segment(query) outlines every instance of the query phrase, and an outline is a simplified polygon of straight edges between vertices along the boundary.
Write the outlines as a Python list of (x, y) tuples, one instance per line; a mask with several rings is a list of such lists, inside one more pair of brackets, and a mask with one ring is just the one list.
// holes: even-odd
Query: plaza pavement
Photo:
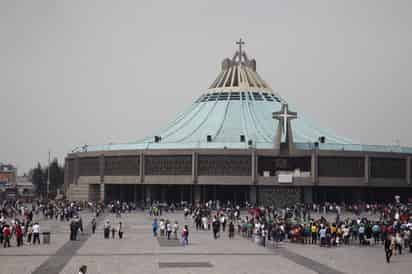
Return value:
[[(393, 262), (388, 265), (384, 260), (384, 254), (382, 246), (376, 247), (364, 247), (354, 246), (334, 248), (321, 248), (317, 246), (286, 243), (282, 244), (275, 248), (265, 248), (257, 245), (252, 242), (237, 235), (233, 240), (228, 239), (226, 232), (220, 239), (214, 240), (210, 231), (195, 231), (191, 219), (184, 220), (182, 212), (162, 216), (172, 221), (178, 220), (180, 228), (185, 224), (189, 224), (189, 246), (181, 247), (175, 242), (166, 245), (164, 240), (158, 240), (152, 236), (151, 231), (152, 218), (143, 212), (135, 213), (125, 214), (119, 219), (110, 214), (100, 219), (96, 234), (91, 235), (88, 227), (85, 231), (85, 235), (81, 236), (79, 241), (73, 242), (68, 241), (69, 229), (67, 222), (39, 220), (43, 231), (52, 230), (52, 240), (50, 245), (15, 247), (4, 249), (0, 247), (0, 273), (11, 274), (34, 273), (38, 274), (55, 273), (70, 274), (77, 273), (80, 266), (84, 264), (88, 266), (88, 273), (110, 274), (117, 273), (171, 273), (175, 274), (184, 273), (279, 273), (326, 273), (330, 274), (345, 273), (379, 274), (394, 273), (409, 273), (412, 266), (412, 255), (408, 253), (404, 255), (393, 257)], [(103, 222), (107, 219), (117, 226), (119, 221), (123, 222), (124, 236), (122, 240), (103, 239)], [(91, 213), (82, 213), (85, 228), (91, 222)]]

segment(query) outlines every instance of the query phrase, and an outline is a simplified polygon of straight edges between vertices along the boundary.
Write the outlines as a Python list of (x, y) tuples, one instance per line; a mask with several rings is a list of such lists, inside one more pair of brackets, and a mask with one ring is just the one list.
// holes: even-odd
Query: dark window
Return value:
[(329, 177), (364, 177), (364, 158), (360, 157), (319, 157), (318, 172), (318, 176)]
[(79, 158), (79, 176), (100, 176), (100, 159), (97, 157), (87, 157), (83, 158)]
[(75, 163), (74, 159), (68, 159), (67, 162), (67, 168), (66, 172), (68, 173), (68, 177), (67, 177), (69, 185), (70, 184), (74, 182), (74, 169), (75, 171), (74, 164)]
[(202, 176), (251, 176), (251, 156), (245, 155), (234, 156), (216, 155), (200, 155), (198, 162), (198, 174)]
[(138, 176), (139, 174), (140, 165), (139, 163), (140, 161), (138, 156), (106, 156), (104, 159), (104, 174), (110, 176)]
[(402, 178), (402, 179), (406, 177), (406, 166), (405, 159), (385, 158), (370, 158), (371, 177), (376, 178)]
[(145, 174), (148, 175), (192, 175), (192, 159), (191, 155), (183, 155), (161, 156), (157, 156), (151, 155), (153, 156), (146, 156), (144, 164), (145, 166)]

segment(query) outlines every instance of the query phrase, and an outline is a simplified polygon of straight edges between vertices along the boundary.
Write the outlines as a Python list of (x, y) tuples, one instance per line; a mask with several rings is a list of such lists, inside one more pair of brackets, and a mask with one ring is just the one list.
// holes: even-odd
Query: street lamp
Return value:
[(46, 193), (47, 197), (47, 201), (49, 197), (50, 180), (50, 149), (48, 152), (48, 171), (47, 186), (47, 191)]

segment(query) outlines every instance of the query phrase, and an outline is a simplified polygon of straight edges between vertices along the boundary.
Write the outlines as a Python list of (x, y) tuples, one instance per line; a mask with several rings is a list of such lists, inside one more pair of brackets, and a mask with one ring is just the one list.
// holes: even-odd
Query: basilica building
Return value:
[(244, 51), (244, 43), (241, 39), (237, 44), (238, 48), (232, 58), (225, 58), (221, 64), (221, 70), (209, 88), (201, 90), (190, 107), (180, 114), (161, 131), (145, 139), (132, 143), (80, 146), (67, 155), (65, 162), (65, 180), (66, 196), (72, 200), (84, 200), (105, 201), (118, 200), (140, 202), (160, 201), (165, 202), (200, 202), (212, 200), (227, 201), (243, 205), (247, 201), (253, 204), (283, 206), (299, 202), (306, 203), (332, 201), (340, 202), (367, 201), (393, 201), (394, 195), (400, 195), (403, 200), (412, 197), (411, 170), (412, 148), (396, 146), (379, 146), (353, 143), (350, 139), (338, 136), (327, 130), (317, 127), (269, 85), (257, 72), (257, 62)]

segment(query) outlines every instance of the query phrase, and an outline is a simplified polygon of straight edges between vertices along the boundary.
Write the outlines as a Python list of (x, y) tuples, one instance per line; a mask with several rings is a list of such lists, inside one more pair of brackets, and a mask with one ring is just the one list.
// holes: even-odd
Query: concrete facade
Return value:
[[(65, 171), (72, 172), (72, 176), (65, 176), (66, 193), (69, 198), (75, 200), (105, 200), (105, 185), (109, 184), (147, 186), (145, 194), (146, 199), (150, 199), (151, 195), (150, 190), (150, 185), (179, 186), (193, 186), (193, 191), (190, 195), (195, 202), (201, 199), (200, 186), (250, 186), (249, 197), (251, 201), (261, 202), (258, 198), (266, 195), (256, 190), (260, 185), (264, 190), (271, 186), (274, 190), (287, 187), (298, 188), (301, 195), (301, 201), (308, 202), (313, 201), (313, 187), (372, 188), (403, 188), (412, 190), (411, 179), (411, 157), (394, 153), (372, 153), (368, 154), (352, 152), (320, 151), (295, 151), (286, 156), (290, 158), (306, 156), (310, 157), (310, 173), (299, 177), (293, 177), (292, 182), (281, 183), (278, 176), (262, 176), (257, 174), (259, 157), (267, 156), (274, 157), (286, 157), (277, 151), (249, 149), (250, 150), (202, 150), (190, 151), (186, 150), (144, 151), (91, 152), (69, 154), (66, 160), (74, 159), (74, 169)], [(203, 155), (246, 156), (250, 157), (251, 171), (249, 176), (235, 176), (204, 175), (198, 176), (198, 160)], [(318, 171), (319, 158), (327, 156), (344, 157), (362, 157), (364, 161), (364, 177), (329, 177), (319, 176)], [(184, 155), (191, 155), (191, 175), (172, 174), (168, 175), (145, 175), (145, 157), (151, 155), (165, 156)], [(123, 175), (112, 176), (105, 173), (105, 157), (118, 156), (139, 155), (139, 165), (135, 167), (140, 171), (137, 176)], [(406, 174), (403, 178), (377, 178), (371, 177), (371, 168), (370, 163), (374, 158), (383, 159), (404, 159)], [(94, 158), (99, 162), (99, 173), (88, 176), (79, 176), (79, 163), (82, 158)], [(161, 193), (161, 197), (167, 197), (169, 193)], [(71, 182), (67, 178), (73, 178)]]

